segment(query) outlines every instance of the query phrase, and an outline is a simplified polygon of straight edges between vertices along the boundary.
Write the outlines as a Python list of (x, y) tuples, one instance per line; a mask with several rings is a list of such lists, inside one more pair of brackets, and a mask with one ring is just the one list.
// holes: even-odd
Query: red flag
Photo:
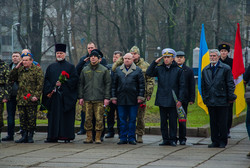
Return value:
[(242, 47), (241, 42), (240, 31), (240, 27), (238, 22), (237, 24), (237, 28), (235, 42), (234, 50), (234, 54), (232, 70), (233, 75), (234, 79), (236, 79), (245, 72), (245, 70), (243, 60)]

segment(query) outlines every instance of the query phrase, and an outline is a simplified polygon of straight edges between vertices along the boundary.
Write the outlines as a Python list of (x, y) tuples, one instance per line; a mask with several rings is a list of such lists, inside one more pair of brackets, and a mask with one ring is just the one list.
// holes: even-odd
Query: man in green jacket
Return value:
[(109, 104), (111, 82), (109, 70), (98, 62), (100, 62), (101, 52), (97, 49), (91, 50), (90, 59), (90, 64), (83, 69), (80, 76), (79, 86), (78, 90), (79, 104), (82, 105), (85, 103), (86, 110), (86, 114), (84, 127), (86, 131), (87, 137), (84, 143), (91, 143), (93, 142), (92, 138), (92, 134), (93, 124), (92, 125), (93, 115), (94, 115), (96, 119), (96, 123), (95, 127), (96, 133), (95, 144), (101, 144), (101, 134), (104, 126), (103, 123), (104, 107)]

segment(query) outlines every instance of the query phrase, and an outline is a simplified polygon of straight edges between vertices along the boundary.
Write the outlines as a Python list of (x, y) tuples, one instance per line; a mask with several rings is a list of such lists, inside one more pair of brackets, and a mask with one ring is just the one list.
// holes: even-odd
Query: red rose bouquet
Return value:
[[(37, 102), (39, 106), (40, 105), (43, 109), (46, 109), (42, 111), (45, 113), (47, 113), (47, 110), (45, 106), (38, 100)], [(28, 100), (30, 98), (31, 99), (32, 98), (30, 93), (27, 94), (27, 95), (23, 97), (25, 99), (23, 100)]]
[(140, 104), (140, 108), (142, 109), (146, 108), (146, 104)]
[(62, 71), (59, 77), (59, 81), (63, 84), (66, 80), (67, 81), (68, 78), (69, 80), (69, 75), (66, 71)]

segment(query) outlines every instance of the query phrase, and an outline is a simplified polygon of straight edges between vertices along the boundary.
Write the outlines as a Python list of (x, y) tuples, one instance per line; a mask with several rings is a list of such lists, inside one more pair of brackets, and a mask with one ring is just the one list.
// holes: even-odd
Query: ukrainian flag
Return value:
[(198, 78), (198, 95), (197, 93), (198, 106), (200, 106), (208, 115), (208, 111), (207, 107), (204, 103), (202, 99), (201, 84), (201, 78), (202, 70), (209, 64), (210, 64), (209, 54), (208, 47), (206, 42), (205, 35), (204, 24), (202, 24), (202, 28), (201, 32), (200, 43), (199, 60)]

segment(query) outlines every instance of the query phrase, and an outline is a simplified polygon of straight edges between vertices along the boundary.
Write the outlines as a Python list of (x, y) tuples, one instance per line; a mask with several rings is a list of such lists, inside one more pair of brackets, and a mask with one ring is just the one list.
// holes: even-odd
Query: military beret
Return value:
[(175, 58), (176, 54), (175, 50), (174, 50), (170, 48), (166, 48), (162, 50), (162, 56), (173, 56), (171, 57)]
[(66, 54), (66, 44), (56, 44), (55, 47), (55, 52), (65, 52)]
[(218, 49), (219, 51), (223, 49), (226, 49), (229, 53), (230, 51), (230, 46), (226, 44), (220, 44), (218, 47)]
[(32, 58), (33, 60), (33, 55), (30, 53), (23, 53), (21, 56), (22, 58), (26, 56), (28, 56)]
[(182, 51), (177, 51), (176, 54), (176, 56), (184, 56), (185, 58), (185, 53)]
[(134, 52), (138, 54), (140, 54), (140, 51), (138, 47), (137, 46), (133, 46), (130, 50), (130, 54), (132, 52)]
[(103, 53), (99, 50), (97, 49), (93, 49), (95, 50), (92, 50), (89, 56), (89, 57), (93, 56), (97, 56), (98, 58), (102, 58), (103, 57)]

